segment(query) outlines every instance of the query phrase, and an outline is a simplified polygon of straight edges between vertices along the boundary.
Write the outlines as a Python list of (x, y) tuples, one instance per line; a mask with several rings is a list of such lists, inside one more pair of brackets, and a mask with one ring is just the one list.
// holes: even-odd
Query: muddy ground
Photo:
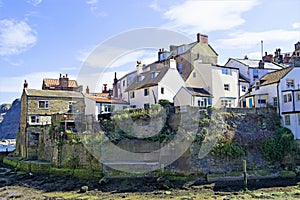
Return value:
[(202, 199), (300, 199), (300, 178), (271, 179), (257, 180), (248, 180), (248, 190), (244, 190), (244, 186), (243, 181), (222, 181), (213, 183), (209, 183), (199, 179), (181, 180), (173, 180), (150, 178), (136, 178), (108, 179), (108, 182), (104, 181), (100, 184), (98, 180), (85, 180), (72, 177), (52, 175), (32, 175), (27, 173), (16, 171), (0, 162), (0, 200), (9, 199), (47, 199), (51, 200), (66, 199), (179, 199), (183, 200)]

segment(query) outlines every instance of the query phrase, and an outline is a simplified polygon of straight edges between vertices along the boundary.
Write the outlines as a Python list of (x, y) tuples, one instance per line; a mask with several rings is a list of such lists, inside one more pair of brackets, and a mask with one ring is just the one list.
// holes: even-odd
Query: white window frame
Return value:
[[(47, 100), (39, 100), (38, 103), (38, 108), (41, 109), (49, 109), (49, 101)], [(44, 103), (44, 106), (41, 106), (41, 103)]]
[(36, 115), (32, 115), (34, 116), (30, 116), (30, 123), (33, 124), (39, 124), (40, 122), (40, 116)]

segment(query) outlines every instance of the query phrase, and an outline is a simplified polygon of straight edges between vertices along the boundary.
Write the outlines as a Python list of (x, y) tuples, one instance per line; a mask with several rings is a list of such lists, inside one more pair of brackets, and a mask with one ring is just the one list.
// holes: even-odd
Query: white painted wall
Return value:
[(178, 92), (174, 97), (174, 106), (193, 105), (192, 104), (192, 96), (185, 87), (181, 87)]
[[(212, 66), (212, 92), (213, 98), (212, 105), (216, 107), (221, 107), (221, 97), (230, 97), (235, 98), (234, 101), (234, 107), (237, 107), (238, 103), (238, 98), (239, 98), (238, 94), (239, 88), (238, 84), (239, 76), (239, 70), (237, 69), (230, 69), (231, 71), (231, 75), (228, 75), (222, 74), (222, 67), (216, 66)], [(230, 90), (228, 91), (224, 90), (224, 84), (229, 84), (230, 86)]]
[[(165, 99), (171, 102), (173, 102), (174, 97), (175, 95), (179, 90), (182, 86), (185, 86), (185, 83), (181, 76), (177, 70), (178, 69), (170, 68), (169, 68), (167, 72), (160, 82), (158, 84), (159, 87), (158, 94), (159, 99)], [(160, 89), (162, 87), (163, 87), (165, 92), (163, 93), (165, 94), (161, 94)]]
[[(251, 93), (252, 95), (267, 94), (268, 94), (267, 97), (267, 104), (274, 106), (273, 105), (273, 98), (276, 97), (277, 97), (277, 83), (273, 83), (275, 84), (272, 84), (264, 86), (260, 86), (258, 90), (253, 89)], [(258, 105), (255, 104), (256, 108)]]

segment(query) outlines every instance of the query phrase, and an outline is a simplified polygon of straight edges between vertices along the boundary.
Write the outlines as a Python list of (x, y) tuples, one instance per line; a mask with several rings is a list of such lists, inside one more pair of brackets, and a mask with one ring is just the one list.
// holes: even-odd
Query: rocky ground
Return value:
[(102, 180), (100, 184), (98, 180), (85, 180), (72, 177), (65, 177), (53, 175), (39, 175), (26, 173), (17, 171), (1, 163), (0, 166), (0, 200), (9, 199), (46, 199), (50, 200), (75, 199), (179, 199), (183, 200), (202, 199), (300, 199), (300, 178), (257, 180), (249, 180), (248, 185), (248, 190), (243, 190), (243, 181), (208, 183), (198, 179), (182, 180), (171, 180), (151, 178), (112, 179)]

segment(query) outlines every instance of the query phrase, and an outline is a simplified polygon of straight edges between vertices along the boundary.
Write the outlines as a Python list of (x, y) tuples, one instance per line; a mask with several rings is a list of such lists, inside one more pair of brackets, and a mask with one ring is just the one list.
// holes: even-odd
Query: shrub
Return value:
[(266, 160), (271, 161), (281, 161), (285, 155), (290, 154), (291, 154), (296, 151), (296, 146), (293, 134), (288, 128), (282, 127), (278, 127), (274, 136), (265, 141), (263, 145), (263, 154)]

